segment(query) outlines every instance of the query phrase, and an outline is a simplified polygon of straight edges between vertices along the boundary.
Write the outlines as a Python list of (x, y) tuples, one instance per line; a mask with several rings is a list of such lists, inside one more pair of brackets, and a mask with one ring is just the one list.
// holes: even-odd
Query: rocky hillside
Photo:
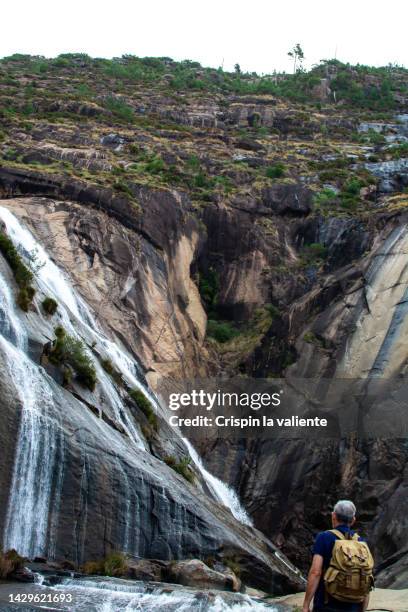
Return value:
[[(220, 374), (265, 377), (367, 377), (373, 369), (386, 376), (403, 373), (408, 355), (403, 346), (393, 347), (394, 337), (406, 329), (392, 317), (406, 290), (404, 233), (408, 217), (408, 71), (397, 67), (378, 69), (326, 61), (306, 74), (260, 76), (204, 68), (193, 62), (176, 63), (167, 58), (100, 60), (81, 55), (65, 55), (52, 60), (17, 55), (0, 60), (0, 195), (4, 203), (33, 233), (103, 323), (139, 361), (153, 389), (163, 380)], [(406, 495), (407, 450), (404, 442), (347, 440), (321, 444), (273, 442), (258, 444), (217, 442), (207, 453), (208, 466), (238, 490), (256, 526), (303, 568), (309, 560), (307, 549), (315, 530), (325, 527), (329, 503), (342, 494), (355, 497), (361, 510), (362, 526), (372, 538), (387, 586), (395, 582), (393, 567), (406, 567), (408, 535), (405, 519), (400, 515)], [(151, 441), (152, 454), (164, 457), (160, 440)], [(387, 270), (387, 253), (398, 258)]]

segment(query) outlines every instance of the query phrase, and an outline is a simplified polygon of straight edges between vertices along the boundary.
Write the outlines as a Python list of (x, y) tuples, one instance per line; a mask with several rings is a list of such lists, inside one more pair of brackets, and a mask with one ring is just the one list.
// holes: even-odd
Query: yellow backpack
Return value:
[(374, 579), (373, 575), (374, 561), (367, 544), (359, 540), (358, 534), (354, 534), (351, 538), (346, 536), (340, 531), (334, 529), (330, 531), (338, 538), (335, 542), (329, 567), (325, 573), (324, 578), (326, 594), (340, 601), (352, 603), (361, 603), (372, 589), (374, 585)]

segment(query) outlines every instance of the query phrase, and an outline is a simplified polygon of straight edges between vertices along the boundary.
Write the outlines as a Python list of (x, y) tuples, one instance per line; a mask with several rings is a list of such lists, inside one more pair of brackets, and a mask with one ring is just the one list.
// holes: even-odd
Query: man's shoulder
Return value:
[[(336, 533), (335, 532), (336, 530), (327, 530), (319, 532), (316, 536), (315, 541), (330, 541), (339, 539)], [(339, 531), (345, 535), (349, 533), (352, 538), (354, 535), (358, 535), (358, 539), (363, 542), (366, 540), (356, 532), (352, 530), (349, 531), (349, 532), (345, 532), (341, 530), (338, 530)]]
[(330, 552), (329, 548), (335, 541), (336, 537), (330, 530), (326, 530), (321, 532), (317, 534), (314, 545), (313, 550), (313, 554), (319, 554), (324, 557), (326, 555)]
[(326, 530), (318, 533), (317, 532), (316, 539), (335, 539), (336, 537), (334, 533), (330, 530)]

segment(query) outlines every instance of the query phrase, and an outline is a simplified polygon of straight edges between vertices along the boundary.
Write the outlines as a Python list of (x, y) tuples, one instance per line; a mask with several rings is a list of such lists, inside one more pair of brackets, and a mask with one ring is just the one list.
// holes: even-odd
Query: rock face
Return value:
[[(255, 586), (279, 593), (302, 587), (300, 577), (296, 570), (276, 556), (274, 546), (259, 532), (238, 523), (227, 509), (218, 505), (208, 495), (200, 473), (196, 473), (196, 486), (189, 484), (162, 461), (165, 456), (183, 456), (188, 451), (180, 438), (171, 435), (160, 408), (156, 407), (157, 431), (145, 430), (146, 422), (126, 398), (123, 388), (116, 388), (99, 363), (111, 346), (103, 331), (113, 326), (129, 352), (142, 354), (143, 337), (135, 337), (136, 324), (133, 316), (126, 320), (139, 291), (160, 295), (183, 313), (182, 324), (196, 331), (197, 345), (201, 340), (199, 326), (203, 316), (196, 287), (191, 290), (189, 267), (197, 238), (193, 233), (175, 243), (170, 232), (161, 235), (158, 223), (152, 225), (156, 244), (162, 239), (161, 247), (153, 247), (148, 239), (142, 248), (136, 236), (102, 212), (91, 211), (76, 204), (34, 198), (4, 201), (6, 226), (16, 240), (21, 226), (8, 215), (8, 209), (22, 219), (65, 270), (67, 276), (79, 287), (94, 313), (94, 320), (50, 262), (41, 264), (37, 293), (32, 307), (25, 316), (15, 310), (14, 298), (15, 286), (8, 267), (1, 257), (3, 287), (1, 316), (0, 384), (2, 407), (0, 438), (3, 449), (1, 472), (5, 491), (1, 529), (4, 547), (18, 547), (25, 556), (43, 556), (80, 565), (83, 561), (104, 558), (110, 550), (121, 550), (133, 556), (170, 560), (196, 556), (221, 558), (225, 555), (237, 558), (244, 579)], [(42, 348), (54, 335), (53, 329), (58, 322), (79, 335), (92, 353), (98, 376), (97, 389), (92, 393), (74, 382), (66, 389), (61, 386), (61, 377), (42, 360), (45, 369), (38, 365), (43, 358)], [(56, 288), (59, 299), (57, 314), (46, 318), (41, 308), (41, 302), (50, 286)], [(147, 309), (157, 302), (152, 298), (139, 313), (144, 329), (156, 334), (148, 325), (155, 316)], [(143, 385), (143, 373), (131, 374), (126, 360), (117, 361), (115, 352), (110, 354), (116, 365), (126, 368), (125, 377), (137, 376)], [(30, 251), (32, 240), (24, 235), (24, 248)], [(166, 267), (171, 254), (177, 269)], [(235, 584), (231, 578), (223, 576), (224, 584)], [(37, 493), (35, 485), (37, 478), (41, 483)], [(173, 309), (175, 329), (178, 316)]]
[(7, 200), (5, 204), (18, 214), (38, 236), (47, 249), (72, 278), (98, 316), (114, 330), (129, 349), (137, 354), (149, 376), (182, 374), (180, 363), (180, 350), (185, 354), (185, 361), (205, 373), (205, 351), (202, 347), (205, 330), (205, 315), (196, 286), (190, 278), (190, 266), (194, 257), (198, 241), (197, 226), (182, 203), (168, 193), (154, 195), (147, 194), (139, 198), (148, 211), (136, 235), (119, 221), (103, 213), (72, 202), (42, 199)]
[[(306, 542), (311, 544), (313, 533), (330, 527), (330, 508), (338, 498), (352, 498), (359, 509), (359, 528), (367, 535), (380, 569), (380, 582), (385, 585), (402, 584), (407, 553), (396, 554), (407, 539), (406, 522), (400, 514), (406, 494), (407, 449), (404, 441), (394, 438), (399, 434), (397, 429), (388, 439), (352, 438), (335, 441), (279, 440), (268, 441), (224, 440), (202, 449), (215, 473), (229, 473), (228, 479), (239, 490), (257, 525), (266, 533), (273, 533), (272, 538), (300, 567), (306, 567), (311, 557)], [(382, 222), (376, 232), (371, 253), (356, 265), (340, 269), (293, 304), (289, 316), (289, 333), (296, 337), (296, 362), (288, 370), (287, 377), (294, 382), (300, 378), (348, 377), (352, 383), (353, 378), (404, 375), (407, 361), (406, 347), (400, 340), (405, 337), (406, 263), (406, 215), (391, 219), (381, 230)], [(264, 347), (258, 348), (254, 359), (258, 364), (258, 370), (264, 377), (273, 363), (267, 351), (268, 342), (265, 338)], [(375, 419), (376, 415), (387, 410), (387, 400), (379, 400), (377, 409), (366, 398), (360, 407)], [(392, 381), (388, 391), (391, 396), (394, 388)]]
[[(123, 58), (113, 65), (75, 56), (38, 74), (30, 58), (0, 61), (2, 106), (13, 103), (13, 113), (3, 115), (0, 137), (0, 203), (27, 227), (65, 275), (52, 290), (43, 277), (28, 313), (14, 311), (16, 287), (9, 267), (0, 255), (1, 406), (0, 435), (0, 524), (4, 545), (15, 540), (32, 556), (55, 557), (72, 565), (99, 558), (114, 550), (164, 561), (212, 557), (215, 573), (224, 562), (240, 569), (240, 580), (277, 593), (300, 586), (301, 580), (283, 553), (305, 568), (314, 532), (328, 526), (329, 506), (339, 497), (353, 497), (359, 507), (360, 521), (376, 555), (383, 584), (400, 584), (405, 571), (408, 536), (403, 509), (406, 501), (407, 447), (400, 439), (284, 440), (218, 440), (199, 444), (207, 466), (236, 489), (260, 532), (239, 524), (228, 510), (217, 504), (203, 470), (194, 460), (186, 471), (194, 486), (172, 469), (190, 453), (184, 441), (167, 426), (165, 408), (156, 405), (153, 416), (129, 395), (130, 388), (159, 389), (162, 383), (209, 376), (284, 377), (290, 385), (300, 378), (315, 379), (323, 388), (328, 378), (372, 378), (380, 376), (403, 378), (407, 365), (406, 336), (407, 167), (406, 72), (392, 69), (393, 94), (381, 87), (383, 75), (326, 62), (288, 92), (319, 104), (299, 103), (260, 91), (285, 91), (289, 76), (257, 80), (257, 76), (229, 75), (167, 60)], [(81, 338), (96, 364), (98, 383), (93, 392), (66, 378), (62, 366), (49, 361), (57, 323)], [(361, 405), (373, 422), (396, 417), (391, 403), (376, 401)], [(62, 304), (55, 315), (47, 317), (40, 302), (58, 289)], [(159, 568), (136, 566), (133, 573), (154, 577)], [(400, 112), (386, 124), (383, 111), (388, 103)], [(32, 254), (28, 235), (20, 244), (25, 257)], [(140, 74), (158, 79), (151, 87), (138, 80)], [(63, 279), (75, 286), (74, 299)], [(36, 478), (47, 486), (34, 488)]]

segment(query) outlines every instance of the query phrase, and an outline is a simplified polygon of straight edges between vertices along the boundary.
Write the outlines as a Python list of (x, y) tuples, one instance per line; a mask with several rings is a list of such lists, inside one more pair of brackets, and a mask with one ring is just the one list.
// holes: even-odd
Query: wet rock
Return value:
[(139, 560), (132, 560), (127, 563), (127, 577), (138, 580), (154, 582), (161, 582), (168, 566), (168, 563), (156, 560), (141, 559)]
[(34, 583), (35, 581), (35, 574), (29, 569), (25, 567), (18, 569), (13, 572), (9, 575), (10, 580), (15, 580), (19, 582), (30, 583)]
[(185, 561), (180, 561), (170, 564), (167, 575), (169, 580), (181, 585), (199, 588), (235, 591), (239, 591), (241, 585), (240, 582), (232, 572), (225, 574), (211, 569), (201, 561), (196, 559)]

